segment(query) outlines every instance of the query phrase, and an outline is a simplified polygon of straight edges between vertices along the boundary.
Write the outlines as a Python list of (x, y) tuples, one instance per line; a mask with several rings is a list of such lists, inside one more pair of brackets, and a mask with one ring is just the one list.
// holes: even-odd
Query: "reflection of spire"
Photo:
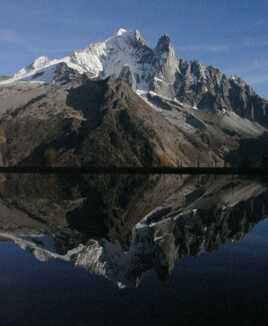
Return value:
[[(206, 177), (196, 184), (196, 178), (187, 178), (179, 187), (170, 189), (174, 176), (166, 178), (158, 189), (155, 183), (146, 183), (147, 187), (138, 188), (148, 191), (152, 197), (145, 196), (143, 191), (139, 191), (131, 202), (132, 207), (140, 207), (145, 204), (145, 211), (151, 212), (131, 225), (126, 223), (125, 212), (121, 206), (120, 215), (116, 211), (116, 219), (111, 220), (109, 214), (105, 215), (103, 210), (97, 219), (103, 218), (107, 229), (106, 233), (97, 237), (97, 233), (92, 233), (90, 226), (92, 222), (88, 217), (89, 207), (95, 188), (89, 191), (87, 200), (76, 202), (71, 198), (72, 205), (67, 207), (68, 222), (72, 221), (70, 213), (73, 208), (72, 215), (74, 219), (80, 218), (80, 232), (74, 229), (78, 226), (73, 223), (71, 228), (64, 223), (58, 224), (54, 221), (47, 229), (46, 234), (50, 234), (53, 242), (37, 239), (41, 232), (24, 234), (13, 232), (1, 232), (0, 237), (11, 240), (23, 249), (29, 251), (39, 260), (45, 262), (51, 259), (60, 259), (81, 267), (94, 274), (101, 275), (121, 287), (128, 286), (137, 286), (144, 273), (149, 270), (154, 270), (162, 280), (168, 278), (173, 269), (176, 262), (184, 257), (198, 255), (204, 252), (214, 250), (227, 241), (241, 239), (261, 218), (265, 217), (268, 212), (266, 205), (268, 190), (258, 182), (221, 177), (217, 179)], [(99, 208), (103, 209), (103, 200), (94, 198), (94, 213)], [(9, 223), (10, 229), (22, 231), (19, 223), (16, 219), (13, 226)], [(113, 210), (116, 205), (115, 192), (111, 192), (111, 203)], [(124, 196), (130, 196), (133, 192), (133, 187), (129, 187), (129, 194), (124, 187)], [(110, 192), (103, 188), (95, 181), (101, 191), (105, 192), (105, 196), (110, 196)], [(149, 197), (154, 203), (154, 209), (148, 208)], [(2, 229), (6, 229), (6, 223), (2, 223)], [(161, 197), (164, 192), (169, 196)], [(42, 220), (41, 227), (47, 222)], [(63, 242), (68, 245), (59, 246)], [(136, 209), (131, 214), (138, 213)], [(118, 240), (113, 244), (113, 238)], [(128, 243), (125, 238), (130, 238)], [(67, 250), (62, 251), (62, 246)], [(126, 205), (126, 197), (123, 204)], [(82, 233), (88, 227), (88, 231)]]
[[(259, 184), (238, 184), (233, 193), (233, 198), (228, 196), (229, 189), (222, 189), (222, 201), (219, 201), (217, 192), (213, 194), (214, 189), (198, 198), (194, 199), (184, 208), (175, 215), (172, 206), (159, 207), (146, 216), (143, 220), (134, 227), (132, 240), (128, 252), (106, 240), (92, 241), (82, 249), (78, 256), (73, 256), (72, 259), (75, 265), (83, 267), (89, 271), (107, 278), (121, 286), (136, 286), (144, 273), (151, 269), (156, 271), (160, 279), (166, 280), (172, 271), (177, 260), (189, 256), (196, 256), (207, 251), (215, 250), (227, 241), (237, 241), (247, 234), (260, 219), (266, 217), (261, 204), (251, 204), (255, 200), (261, 203), (267, 199), (266, 189)], [(225, 191), (227, 196), (223, 195)]]
[(61, 255), (58, 254), (46, 249), (41, 247), (33, 242), (34, 241), (27, 240), (18, 236), (9, 233), (1, 232), (0, 233), (0, 237), (4, 239), (10, 240), (12, 241), (22, 249), (27, 250), (33, 254), (36, 259), (42, 262), (46, 262), (50, 259), (59, 259), (68, 261), (69, 260), (67, 256)]

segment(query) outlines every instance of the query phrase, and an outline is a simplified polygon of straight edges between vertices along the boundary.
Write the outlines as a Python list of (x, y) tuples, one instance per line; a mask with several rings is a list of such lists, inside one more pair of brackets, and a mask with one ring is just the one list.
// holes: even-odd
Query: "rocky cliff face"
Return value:
[[(2, 98), (8, 97), (8, 106), (4, 100), (0, 105), (3, 109), (0, 119), (2, 161), (4, 165), (45, 166), (174, 166), (182, 164), (186, 166), (196, 165), (198, 161), (206, 165), (224, 164), (224, 154), (239, 147), (239, 138), (244, 135), (255, 136), (261, 135), (264, 129), (258, 126), (237, 132), (237, 137), (231, 136), (227, 129), (224, 116), (221, 123), (215, 124), (208, 122), (204, 122), (202, 115), (188, 107), (175, 102), (165, 102), (161, 98), (157, 98), (161, 106), (166, 105), (167, 109), (160, 110), (134, 93), (127, 83), (110, 79), (102, 81), (91, 81), (85, 77), (79, 78), (65, 85), (19, 85), (2, 88)], [(228, 141), (228, 145), (225, 149), (222, 144)], [(152, 95), (151, 102), (155, 100)]]
[(187, 62), (183, 60), (179, 60), (179, 70), (176, 75), (176, 80), (174, 85), (176, 97), (181, 101), (186, 102), (197, 107), (198, 109), (215, 112), (220, 111), (232, 111), (236, 113), (241, 117), (246, 118), (252, 121), (256, 121), (264, 125), (267, 125), (267, 116), (268, 102), (257, 95), (251, 87), (238, 77), (228, 77), (217, 69), (209, 66), (205, 66), (195, 61), (193, 62)]

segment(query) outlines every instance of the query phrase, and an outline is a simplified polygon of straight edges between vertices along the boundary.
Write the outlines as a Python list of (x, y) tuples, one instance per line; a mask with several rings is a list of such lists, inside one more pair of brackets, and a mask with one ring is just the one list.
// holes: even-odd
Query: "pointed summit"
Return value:
[(138, 41), (143, 45), (147, 45), (146, 41), (143, 36), (142, 34), (139, 30), (135, 30), (134, 35), (135, 39)]
[(33, 69), (40, 69), (44, 67), (50, 63), (48, 62), (50, 62), (48, 57), (44, 56), (41, 56), (39, 57), (35, 60), (34, 61), (31, 65), (30, 68)]
[(131, 31), (128, 30), (123, 28), (120, 28), (114, 35), (117, 37), (122, 37), (131, 39), (139, 42), (145, 45), (146, 43), (145, 39), (144, 38), (139, 30)]
[(129, 33), (126, 29), (122, 28), (121, 28), (117, 31), (116, 35), (119, 36), (121, 36), (127, 33)]
[(41, 69), (49, 65), (50, 61), (47, 56), (41, 56), (39, 57), (33, 61), (33, 63), (23, 68), (16, 72), (16, 73), (14, 76), (16, 77), (30, 73), (31, 71), (33, 72)]
[(162, 51), (160, 52), (166, 51), (170, 51), (168, 50), (172, 47), (170, 37), (166, 34), (162, 35), (158, 41), (156, 48), (157, 51)]

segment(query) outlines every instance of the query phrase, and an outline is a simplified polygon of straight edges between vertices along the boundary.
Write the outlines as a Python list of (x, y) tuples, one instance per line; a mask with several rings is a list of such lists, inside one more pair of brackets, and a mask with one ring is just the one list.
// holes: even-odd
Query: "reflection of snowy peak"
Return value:
[[(200, 177), (185, 177), (181, 181), (174, 176), (158, 176), (138, 181), (146, 187), (135, 186), (120, 189), (120, 185), (135, 181), (131, 176), (109, 183), (108, 177), (90, 177), (92, 184), (85, 193), (85, 183), (68, 183), (62, 186), (62, 179), (56, 179), (52, 189), (50, 181), (43, 183), (40, 176), (34, 182), (14, 177), (6, 182), (6, 188), (1, 200), (0, 231), (0, 238), (13, 242), (22, 249), (28, 251), (39, 261), (45, 262), (51, 259), (56, 259), (71, 263), (75, 266), (83, 268), (92, 274), (102, 276), (122, 287), (137, 287), (147, 271), (155, 271), (161, 280), (166, 280), (172, 272), (177, 262), (189, 256), (195, 256), (216, 250), (226, 243), (240, 240), (261, 220), (267, 216), (268, 208), (267, 202), (268, 194), (267, 186), (254, 179), (220, 176), (216, 178), (212, 176), (202, 177), (202, 183)], [(45, 192), (45, 197), (39, 198), (40, 192), (35, 199), (27, 196), (38, 184), (41, 192), (49, 188), (52, 194)], [(105, 205), (103, 201), (92, 200), (92, 190), (100, 189), (101, 198), (110, 206), (106, 212), (101, 210)], [(127, 199), (123, 207), (116, 199), (121, 197), (121, 191)], [(25, 186), (17, 187), (14, 194), (14, 179)], [(76, 189), (76, 201), (73, 192), (66, 194), (67, 189)], [(110, 186), (103, 188), (98, 187), (104, 183)], [(80, 198), (82, 187), (85, 197)], [(100, 215), (94, 216), (96, 211), (101, 211)], [(147, 206), (150, 201), (151, 208)], [(113, 189), (118, 190), (114, 194)]]

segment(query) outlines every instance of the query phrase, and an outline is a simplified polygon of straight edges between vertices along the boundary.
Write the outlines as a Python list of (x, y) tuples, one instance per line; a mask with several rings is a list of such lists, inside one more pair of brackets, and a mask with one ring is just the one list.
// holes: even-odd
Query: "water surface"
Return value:
[(240, 178), (233, 176), (189, 176), (167, 175), (145, 176), (102, 176), (86, 175), (76, 178), (70, 176), (2, 175), (0, 185), (0, 305), (1, 325), (141, 325), (153, 324), (158, 325), (249, 325), (266, 323), (268, 316), (268, 231), (267, 182), (256, 178)]

